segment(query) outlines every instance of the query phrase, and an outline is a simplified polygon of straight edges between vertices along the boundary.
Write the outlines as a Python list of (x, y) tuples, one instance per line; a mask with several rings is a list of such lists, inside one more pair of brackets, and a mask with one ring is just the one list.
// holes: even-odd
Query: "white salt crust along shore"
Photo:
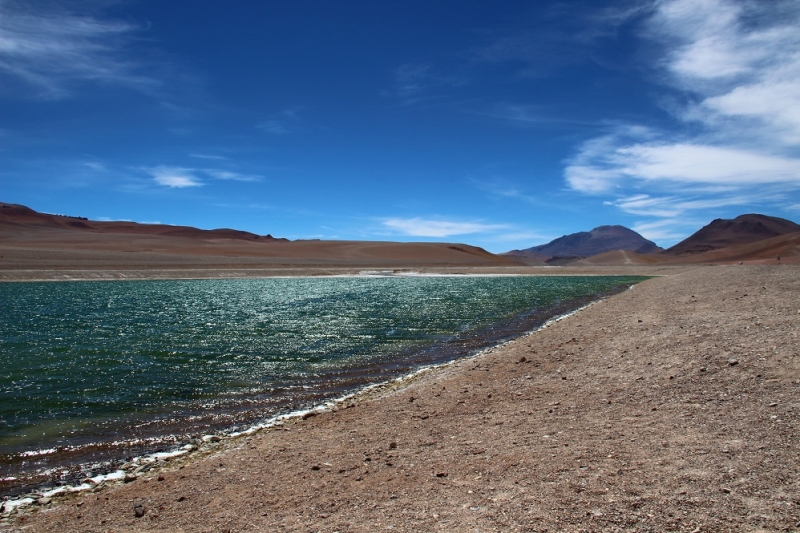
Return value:
[[(365, 386), (359, 390), (325, 402), (311, 408), (278, 415), (257, 423), (243, 430), (224, 433), (208, 434), (193, 442), (170, 450), (135, 457), (120, 469), (104, 474), (86, 477), (84, 481), (77, 485), (60, 485), (56, 487), (45, 487), (18, 497), (8, 499), (0, 503), (0, 518), (7, 518), (31, 505), (43, 503), (49, 505), (54, 497), (88, 491), (96, 491), (104, 488), (108, 482), (129, 483), (142, 474), (166, 467), (169, 461), (187, 456), (193, 452), (202, 451), (208, 453), (213, 452), (217, 443), (253, 435), (261, 431), (281, 426), (295, 419), (306, 419), (327, 412), (336, 410), (349, 401), (383, 392), (389, 389), (404, 386), (425, 373), (452, 365), (458, 361), (477, 358), (518, 340), (514, 339), (482, 350), (468, 357), (436, 365), (427, 365), (412, 372), (389, 381), (376, 383)], [(570, 312), (553, 317), (540, 326), (517, 338), (525, 338), (598, 302), (594, 301)], [(32, 456), (56, 453), (56, 449), (30, 451), (23, 454)]]

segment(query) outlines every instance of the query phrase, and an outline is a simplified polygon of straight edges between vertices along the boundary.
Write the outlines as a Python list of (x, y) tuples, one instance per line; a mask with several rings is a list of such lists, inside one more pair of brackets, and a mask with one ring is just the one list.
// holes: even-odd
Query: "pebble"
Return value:
[(51, 503), (52, 499), (48, 497), (42, 497), (37, 500), (37, 503), (42, 506), (47, 505)]
[(133, 508), (135, 517), (139, 518), (143, 517), (146, 511), (145, 507), (140, 503), (139, 504), (135, 504)]
[(739, 361), (736, 359), (729, 359), (727, 362), (728, 366), (735, 366), (739, 364)]

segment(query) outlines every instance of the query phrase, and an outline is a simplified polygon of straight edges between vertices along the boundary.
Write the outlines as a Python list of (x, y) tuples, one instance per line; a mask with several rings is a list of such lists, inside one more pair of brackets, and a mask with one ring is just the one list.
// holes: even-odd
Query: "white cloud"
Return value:
[(125, 44), (127, 37), (140, 28), (129, 23), (73, 14), (51, 3), (49, 10), (41, 9), (42, 3), (36, 8), (25, 2), (14, 2), (3, 0), (0, 4), (0, 71), (37, 88), (41, 97), (52, 99), (64, 98), (71, 94), (71, 86), (78, 81), (90, 81), (117, 84), (148, 91), (159, 84), (154, 79), (142, 73), (140, 66), (126, 57)]
[(662, 219), (651, 222), (640, 222), (633, 225), (632, 229), (640, 234), (647, 239), (652, 241), (658, 244), (666, 242), (675, 242), (681, 240), (701, 226), (708, 223), (708, 219), (687, 219)]
[(747, 2), (743, 0), (655, 0), (653, 15), (644, 23), (642, 36), (662, 46), (661, 60), (654, 63), (665, 76), (667, 90), (678, 92), (677, 100), (689, 102), (675, 114), (681, 125), (673, 131), (660, 131), (634, 126), (617, 126), (608, 134), (586, 141), (567, 163), (564, 174), (567, 183), (574, 191), (612, 198), (605, 202), (627, 213), (661, 220), (640, 223), (654, 235), (666, 235), (671, 232), (661, 223), (680, 224), (679, 218), (733, 206), (772, 205), (780, 209), (796, 203), (800, 187), (800, 37), (800, 6), (787, 2)]
[(435, 237), (439, 238), (452, 236), (469, 234), (486, 233), (507, 229), (507, 225), (488, 224), (477, 222), (468, 222), (450, 221), (435, 219), (427, 219), (416, 217), (414, 218), (389, 218), (382, 221), (385, 226), (406, 235), (425, 237)]
[(703, 122), (728, 142), (740, 141), (742, 133), (746, 133), (749, 145), (759, 140), (766, 146), (782, 145), (795, 147), (800, 145), (800, 33), (797, 29), (800, 24), (800, 10), (795, 3), (782, 2), (754, 3), (731, 0), (672, 0), (657, 3), (658, 9), (650, 22), (651, 38), (661, 41), (667, 48), (663, 66), (672, 77), (674, 84), (698, 100), (696, 107), (687, 110), (687, 117)]
[(192, 153), (188, 155), (191, 157), (202, 159), (213, 160), (226, 160), (227, 158), (228, 157), (217, 155), (208, 154), (200, 153)]
[(610, 136), (604, 139), (607, 152), (598, 155), (593, 147), (586, 148), (579, 157), (580, 163), (569, 165), (565, 171), (568, 182), (573, 189), (587, 193), (601, 193), (623, 185), (625, 180), (644, 182), (663, 182), (734, 185), (738, 187), (762, 186), (768, 184), (786, 184), (792, 187), (800, 186), (800, 159), (775, 156), (733, 147), (722, 147), (688, 143), (658, 144), (624, 144), (613, 146), (616, 137)]
[(251, 182), (261, 181), (261, 176), (244, 174), (225, 170), (211, 169), (203, 169), (202, 171), (207, 174), (216, 179), (234, 181)]
[(190, 168), (163, 165), (155, 167), (143, 169), (153, 177), (154, 181), (160, 185), (175, 188), (183, 188), (201, 186), (205, 183), (198, 175), (213, 179), (227, 181), (252, 182), (260, 181), (262, 176), (241, 173), (223, 169), (205, 168)]
[(154, 181), (160, 185), (173, 188), (184, 188), (202, 186), (202, 182), (193, 174), (194, 170), (177, 167), (161, 166), (146, 170), (153, 176)]
[(98, 172), (107, 172), (107, 166), (102, 163), (91, 161), (90, 161), (82, 163), (87, 167)]

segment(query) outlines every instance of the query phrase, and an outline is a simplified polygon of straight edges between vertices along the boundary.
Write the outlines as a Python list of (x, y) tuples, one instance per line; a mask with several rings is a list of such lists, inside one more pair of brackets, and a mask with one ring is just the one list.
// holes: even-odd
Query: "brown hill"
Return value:
[(714, 249), (703, 253), (682, 255), (669, 258), (669, 264), (699, 264), (703, 263), (724, 264), (740, 263), (753, 264), (800, 264), (800, 231), (754, 242)]
[[(558, 264), (615, 250), (627, 250), (639, 253), (655, 253), (661, 251), (662, 249), (636, 232), (620, 225), (604, 225), (593, 229), (588, 232), (580, 232), (562, 236), (546, 244), (536, 246), (522, 250), (513, 250), (503, 255), (514, 257), (525, 257), (554, 264)], [(554, 261), (548, 261), (553, 258), (560, 258)]]
[(662, 252), (662, 254), (674, 256), (687, 256), (704, 253), (713, 250), (738, 245), (752, 243), (782, 235), (800, 232), (800, 225), (785, 219), (757, 214), (745, 214), (731, 220), (721, 219), (716, 219), (683, 241)]
[(412, 243), (357, 241), (291, 241), (229, 229), (205, 230), (182, 226), (94, 221), (83, 218), (40, 213), (21, 205), (0, 204), (0, 270), (48, 269), (59, 270), (143, 270), (299, 267), (411, 268), (418, 266), (497, 266), (520, 265), (512, 259), (494, 255), (481, 248), (463, 244), (443, 243)]
[(100, 232), (171, 236), (204, 239), (223, 239), (256, 240), (260, 239), (275, 240), (271, 235), (261, 236), (249, 232), (224, 228), (220, 229), (205, 230), (187, 226), (177, 226), (162, 224), (143, 224), (125, 221), (91, 221), (86, 218), (43, 213), (38, 212), (25, 206), (14, 204), (0, 203), (0, 225), (11, 226), (27, 226), (31, 228), (60, 228), (86, 230), (92, 230)]

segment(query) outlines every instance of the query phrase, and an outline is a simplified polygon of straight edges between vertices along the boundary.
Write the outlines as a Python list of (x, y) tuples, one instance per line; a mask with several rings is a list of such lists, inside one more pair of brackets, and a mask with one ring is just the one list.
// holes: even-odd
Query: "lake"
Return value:
[(192, 436), (240, 430), (278, 414), (306, 408), (373, 384), (407, 374), (419, 368), (467, 356), (531, 330), (548, 319), (645, 279), (631, 276), (364, 276), (350, 277), (149, 281), (0, 283), (0, 494), (11, 494), (41, 482), (63, 481), (108, 469), (129, 457), (180, 445)]

